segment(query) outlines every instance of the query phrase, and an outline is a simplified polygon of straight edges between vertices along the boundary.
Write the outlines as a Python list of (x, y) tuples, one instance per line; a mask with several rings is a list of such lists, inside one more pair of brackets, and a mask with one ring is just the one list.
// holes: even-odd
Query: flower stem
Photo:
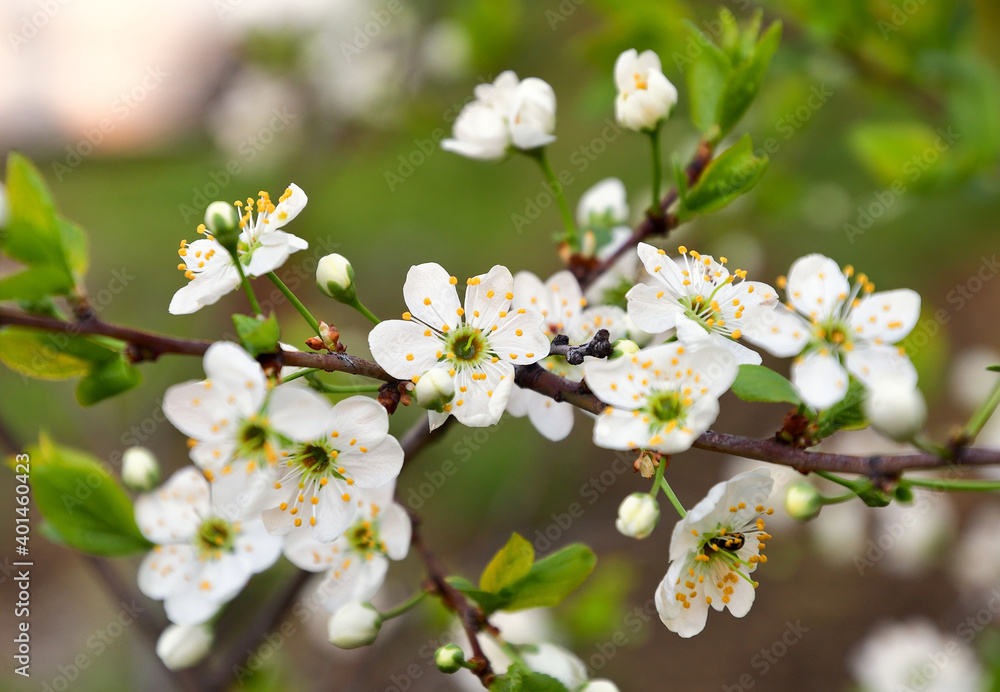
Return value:
[(832, 473), (825, 471), (818, 470), (813, 472), (819, 476), (834, 483), (835, 483), (847, 488), (853, 492), (856, 492), (858, 488), (857, 483), (840, 477)]
[(355, 309), (368, 319), (374, 324), (378, 324), (382, 321), (363, 305), (359, 299), (355, 297), (355, 302), (348, 304)]
[(309, 324), (316, 334), (322, 339), (322, 336), (318, 322), (295, 295), (274, 272), (268, 272), (268, 277), (298, 311)]
[(663, 213), (660, 205), (662, 178), (662, 167), (660, 145), (660, 128), (658, 124), (656, 128), (648, 132), (651, 144), (652, 162), (652, 201), (648, 213), (650, 217), (655, 218), (661, 217)]
[(975, 439), (1000, 404), (1000, 380), (998, 380), (987, 399), (970, 419), (963, 431), (963, 435), (970, 444)]
[(901, 484), (933, 490), (942, 491), (969, 492), (1000, 491), (1000, 481), (960, 480), (934, 479), (912, 478), (901, 479)]
[(842, 503), (857, 498), (857, 494), (853, 492), (849, 492), (842, 495), (834, 496), (821, 496), (820, 498), (822, 505), (829, 505)]
[(242, 284), (246, 293), (254, 315), (258, 317), (262, 316), (262, 312), (249, 280), (245, 274), (241, 263), (237, 254), (233, 254), (232, 257)]
[(406, 613), (418, 604), (428, 595), (426, 591), (420, 591), (406, 601), (395, 607), (381, 613), (382, 620), (388, 620), (394, 618)]
[(655, 473), (654, 482), (649, 494), (653, 497), (654, 501), (655, 500), (660, 487), (663, 481), (664, 472), (667, 464), (661, 459)]
[(943, 459), (949, 459), (953, 457), (953, 452), (947, 448), (932, 441), (920, 435), (918, 435), (909, 441), (917, 448), (935, 455)]
[(308, 375), (321, 371), (321, 368), (302, 368), (296, 372), (286, 377), (282, 378), (282, 384), (299, 378)]
[(314, 387), (323, 393), (340, 394), (369, 393), (378, 392), (381, 385), (331, 385), (314, 379), (309, 381), (313, 383)]
[(666, 479), (661, 477), (660, 483), (663, 490), (682, 519), (686, 517), (687, 512), (673, 491)]
[(565, 228), (564, 240), (574, 252), (579, 251), (579, 241), (577, 235), (577, 231), (572, 212), (566, 199), (564, 187), (559, 181), (547, 158), (544, 146), (530, 152), (529, 155), (537, 161), (557, 201)]

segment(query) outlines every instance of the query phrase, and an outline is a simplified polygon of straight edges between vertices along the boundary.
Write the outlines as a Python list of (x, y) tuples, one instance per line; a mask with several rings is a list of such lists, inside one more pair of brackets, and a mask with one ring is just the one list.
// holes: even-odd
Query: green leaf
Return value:
[[(925, 152), (932, 151), (938, 154), (935, 145), (938, 139), (938, 133), (928, 125), (919, 121), (899, 121), (897, 122), (869, 123), (856, 125), (850, 133), (849, 146), (854, 154), (880, 184), (890, 187), (895, 184), (907, 187), (914, 182), (919, 183), (920, 187), (928, 187), (941, 172), (941, 161), (935, 157), (935, 164), (922, 164)], [(912, 181), (912, 175), (920, 174), (916, 181)], [(922, 162), (919, 167), (913, 162)]]
[(547, 675), (526, 670), (519, 665), (513, 664), (505, 674), (497, 677), (489, 687), (490, 692), (569, 692), (567, 688), (558, 680)]
[[(745, 113), (758, 95), (770, 62), (780, 43), (782, 28), (781, 22), (777, 21), (771, 24), (756, 46), (751, 57), (736, 68), (727, 80), (720, 102), (717, 118), (719, 129), (719, 139), (730, 131)], [(756, 29), (751, 26), (750, 32), (759, 30), (759, 17)]]
[(69, 448), (56, 446), (43, 435), (37, 448), (30, 450), (31, 464), (30, 484), (35, 502), (46, 522), (44, 534), (59, 543), (88, 554), (103, 556), (121, 556), (148, 550), (153, 545), (142, 536), (135, 522), (132, 504), (122, 488), (97, 460), (89, 455)]
[(141, 374), (124, 356), (118, 355), (112, 359), (96, 364), (88, 374), (78, 382), (76, 390), (76, 397), (81, 406), (90, 406), (103, 400), (115, 396), (138, 386), (141, 382)]
[[(64, 244), (64, 232), (60, 227), (49, 192), (40, 173), (28, 159), (15, 152), (10, 152), (7, 164), (7, 191), (8, 213), (7, 225), (0, 234), (0, 253), (26, 265), (26, 269), (0, 280), (0, 300), (15, 299), (37, 300), (49, 295), (60, 295), (68, 293), (73, 289), (75, 281)], [(73, 248), (73, 256), (79, 255), (81, 244), (71, 228), (64, 231)]]
[(534, 563), (527, 574), (509, 587), (513, 593), (512, 598), (501, 609), (509, 611), (538, 607), (552, 607), (558, 605), (586, 579), (596, 566), (596, 556), (590, 548), (582, 544), (572, 544)]
[(702, 50), (685, 69), (692, 122), (704, 134), (716, 127), (720, 103), (729, 77), (733, 70), (728, 56), (691, 22), (685, 20), (684, 24), (690, 36), (690, 40), (694, 41)]
[(483, 610), (486, 616), (502, 608), (510, 599), (510, 591), (508, 590), (501, 595), (492, 593), (478, 589), (467, 579), (457, 576), (447, 577), (447, 582), (453, 586), (459, 591), (476, 602)]
[(57, 220), (67, 263), (77, 280), (81, 279), (86, 273), (89, 264), (88, 253), (88, 240), (85, 232), (80, 226), (60, 216)]
[(817, 438), (825, 438), (839, 430), (846, 429), (850, 430), (864, 428), (867, 424), (863, 409), (863, 404), (866, 394), (865, 388), (858, 380), (851, 378), (849, 388), (843, 399), (828, 409), (820, 413), (817, 419)]
[(496, 593), (527, 575), (534, 561), (534, 549), (531, 543), (517, 533), (513, 533), (507, 544), (496, 553), (484, 570), (480, 578), (480, 589), (485, 592)]
[(0, 361), (16, 372), (39, 379), (60, 380), (83, 376), (91, 369), (92, 363), (86, 359), (70, 353), (64, 348), (58, 348), (57, 336), (69, 341), (76, 339), (85, 340), (80, 337), (71, 337), (67, 335), (52, 335), (21, 327), (10, 327), (0, 330)]
[(254, 357), (263, 354), (280, 352), (278, 341), (280, 337), (280, 328), (274, 313), (266, 318), (258, 318), (251, 316), (239, 314), (234, 314), (232, 318), (237, 334), (242, 346)]
[(734, 394), (745, 401), (752, 402), (782, 402), (799, 406), (803, 403), (791, 382), (780, 374), (764, 366), (747, 364), (741, 364), (739, 370), (738, 375), (731, 388)]
[(767, 156), (758, 157), (754, 154), (752, 142), (749, 135), (745, 135), (734, 145), (710, 162), (695, 185), (689, 190), (678, 211), (679, 218), (683, 220), (697, 213), (707, 213), (722, 208), (738, 197), (752, 189), (763, 174), (768, 164)]

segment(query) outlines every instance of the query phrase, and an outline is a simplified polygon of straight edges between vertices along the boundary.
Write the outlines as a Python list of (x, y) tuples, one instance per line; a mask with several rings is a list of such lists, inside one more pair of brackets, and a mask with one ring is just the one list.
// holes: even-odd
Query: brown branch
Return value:
[(614, 349), (613, 345), (610, 340), (610, 332), (601, 328), (589, 342), (576, 346), (570, 346), (568, 336), (560, 334), (555, 337), (550, 345), (549, 355), (556, 355), (564, 357), (569, 364), (576, 365), (582, 365), (586, 356), (601, 358), (606, 358), (610, 357)]
[[(608, 257), (591, 267), (573, 264), (570, 267), (577, 276), (583, 289), (588, 287), (605, 272), (624, 254), (635, 247), (639, 243), (655, 235), (666, 235), (680, 224), (679, 219), (669, 211), (678, 198), (678, 190), (674, 187), (660, 203), (661, 216), (647, 215), (635, 229), (630, 237)], [(685, 171), (689, 187), (696, 182), (712, 159), (714, 149), (712, 144), (702, 139), (699, 144), (694, 157), (688, 165)]]

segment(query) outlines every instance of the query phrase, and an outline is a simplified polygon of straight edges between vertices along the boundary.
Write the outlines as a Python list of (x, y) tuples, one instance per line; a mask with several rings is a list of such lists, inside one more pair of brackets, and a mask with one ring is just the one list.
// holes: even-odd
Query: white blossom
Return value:
[(156, 652), (166, 668), (172, 671), (180, 670), (195, 665), (205, 658), (209, 652), (214, 641), (214, 635), (211, 628), (206, 625), (198, 625), (186, 626), (172, 624), (165, 628), (158, 639), (156, 646)]
[(984, 674), (981, 666), (971, 648), (953, 637), (945, 636), (931, 623), (921, 618), (905, 622), (883, 624), (876, 628), (854, 653), (850, 660), (850, 667), (855, 677), (867, 692), (898, 692), (902, 690), (919, 690), (923, 692), (977, 692), (983, 688)]
[(369, 645), (373, 643), (377, 637), (381, 624), (381, 617), (378, 611), (369, 604), (356, 601), (352, 601), (337, 609), (330, 617), (328, 621), (328, 641), (338, 647), (344, 649), (351, 649)]
[(888, 377), (879, 379), (872, 383), (864, 403), (864, 411), (873, 428), (890, 439), (901, 442), (910, 440), (923, 429), (926, 422), (927, 408), (922, 395), (916, 387), (907, 382)]
[(718, 260), (680, 246), (681, 260), (677, 261), (667, 256), (665, 251), (641, 242), (636, 250), (648, 274), (655, 280), (653, 284), (638, 284), (627, 293), (629, 318), (640, 329), (652, 335), (673, 328), (680, 342), (692, 348), (708, 342), (729, 349), (740, 364), (761, 364), (760, 355), (735, 341), (765, 322), (777, 303), (777, 293), (769, 285), (745, 280), (746, 272), (738, 269), (731, 273), (725, 266), (729, 260), (722, 256)]
[(655, 600), (661, 619), (667, 628), (685, 638), (694, 636), (704, 630), (709, 606), (718, 611), (728, 608), (731, 614), (740, 619), (748, 613), (754, 601), (756, 584), (749, 576), (766, 557), (761, 552), (770, 535), (765, 532), (764, 517), (774, 512), (763, 505), (772, 491), (773, 481), (768, 470), (763, 468), (737, 475), (729, 481), (719, 483), (675, 526), (670, 545), (671, 566), (657, 589)]
[(499, 75), (493, 84), (479, 84), (474, 91), (476, 99), (463, 108), (453, 127), (453, 137), (441, 142), (441, 148), (474, 159), (497, 160), (504, 157), (511, 148), (529, 151), (542, 147), (554, 141), (556, 101), (554, 92), (549, 84), (538, 78), (528, 78), (521, 81), (513, 71), (505, 71)]
[[(247, 198), (245, 210), (241, 201), (234, 204), (241, 210), (239, 241), (237, 253), (248, 277), (260, 277), (282, 266), (290, 254), (308, 247), (308, 242), (280, 229), (295, 218), (307, 203), (306, 194), (293, 182), (280, 197), (277, 205), (273, 204), (266, 192), (262, 192), (258, 200)], [(184, 239), (178, 252), (183, 262), (177, 267), (184, 272), (190, 282), (174, 294), (169, 307), (170, 314), (188, 314), (215, 303), (240, 285), (240, 278), (232, 257), (201, 223), (197, 232), (207, 237), (189, 243)]]
[(427, 263), (410, 268), (403, 288), (404, 300), (410, 311), (403, 313), (403, 320), (386, 320), (375, 326), (368, 338), (374, 359), (395, 378), (416, 380), (433, 368), (441, 369), (453, 378), (457, 394), (454, 402), (444, 405), (443, 412), (429, 412), (431, 429), (438, 427), (452, 414), (464, 425), (479, 427), (495, 424), (502, 415), (514, 384), (514, 366), (535, 363), (548, 355), (549, 343), (543, 330), (544, 317), (538, 312), (512, 308), (514, 279), (505, 267), (495, 266), (487, 273), (466, 280), (465, 308), (461, 306), (455, 286), (458, 280), (436, 263)]
[(640, 54), (634, 49), (629, 49), (618, 56), (614, 68), (614, 78), (618, 93), (615, 104), (615, 112), (618, 123), (632, 130), (643, 131), (655, 130), (663, 119), (667, 118), (677, 101), (678, 95), (676, 88), (663, 74), (660, 59), (653, 51), (647, 50)]
[(270, 567), (280, 555), (281, 539), (268, 533), (259, 519), (236, 522), (230, 520), (213, 505), (208, 482), (196, 468), (186, 467), (177, 472), (159, 489), (137, 499), (135, 506), (136, 523), (143, 535), (157, 546), (141, 563), (138, 574), (138, 588), (151, 599), (163, 600), (167, 617), (178, 625), (198, 625), (210, 619), (222, 605), (236, 596), (254, 574)]
[(597, 360), (584, 364), (585, 380), (596, 396), (608, 405), (599, 417), (594, 429), (594, 443), (602, 447), (621, 450), (639, 448), (670, 454), (686, 451), (698, 436), (714, 422), (719, 412), (718, 397), (727, 390), (735, 379), (738, 367), (730, 350), (709, 344), (691, 352), (680, 343), (673, 342), (645, 349), (630, 357), (622, 357), (609, 362)]
[(655, 498), (648, 493), (633, 493), (624, 499), (619, 507), (616, 528), (623, 535), (640, 539), (648, 537), (654, 529), (660, 518), (660, 510)]
[(316, 592), (317, 597), (327, 610), (333, 613), (351, 601), (369, 601), (380, 588), (385, 578), (390, 560), (402, 560), (408, 553), (412, 529), (409, 517), (404, 508), (392, 500), (396, 483), (390, 483), (380, 488), (356, 491), (352, 503), (358, 510), (354, 523), (333, 542), (321, 543), (306, 532), (295, 532), (285, 538), (284, 554), (292, 563), (304, 570), (326, 573)]
[(134, 446), (125, 450), (122, 457), (122, 469), (121, 474), (124, 485), (133, 491), (147, 492), (157, 485), (160, 479), (160, 468), (156, 458), (151, 451), (146, 448), (138, 446)]
[(806, 403), (815, 409), (825, 409), (842, 400), (849, 386), (848, 372), (867, 386), (882, 377), (890, 377), (915, 386), (917, 379), (916, 371), (903, 349), (894, 345), (911, 331), (919, 318), (921, 297), (909, 288), (874, 293), (874, 286), (863, 273), (857, 276), (853, 288), (848, 281), (855, 273), (851, 266), (843, 270), (831, 259), (817, 253), (799, 258), (792, 266), (786, 281), (779, 279), (779, 286), (786, 289), (788, 304), (777, 308), (766, 322), (744, 331), (747, 339), (779, 357), (798, 356), (791, 367), (791, 380)]

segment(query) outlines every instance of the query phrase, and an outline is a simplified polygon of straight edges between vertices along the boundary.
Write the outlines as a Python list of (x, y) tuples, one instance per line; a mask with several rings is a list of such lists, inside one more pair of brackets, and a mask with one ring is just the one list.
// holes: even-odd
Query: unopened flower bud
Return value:
[(583, 687), (579, 688), (579, 692), (619, 692), (619, 688), (611, 681), (604, 679), (598, 679), (587, 682)]
[(606, 178), (588, 189), (581, 197), (577, 207), (577, 220), (579, 225), (584, 228), (592, 226), (612, 227), (627, 223), (629, 215), (626, 190), (622, 181), (616, 178)]
[(334, 253), (325, 256), (318, 262), (316, 273), (316, 280), (319, 290), (328, 296), (342, 303), (353, 304), (356, 300), (356, 290), (354, 281), (355, 277), (353, 267), (347, 259), (339, 254)]
[(168, 669), (174, 671), (190, 667), (201, 661), (209, 652), (214, 640), (214, 634), (208, 625), (187, 626), (183, 625), (170, 625), (161, 633), (156, 646), (156, 653)]
[(135, 446), (127, 449), (123, 455), (121, 476), (126, 487), (137, 492), (147, 492), (156, 486), (159, 482), (161, 474), (159, 465), (156, 458), (151, 451), (143, 447)]
[(448, 674), (454, 673), (463, 668), (465, 661), (465, 654), (461, 647), (454, 643), (450, 643), (439, 648), (435, 654), (435, 662), (438, 669), (442, 672)]
[(801, 521), (807, 521), (816, 517), (820, 512), (823, 506), (822, 497), (817, 489), (809, 482), (797, 482), (787, 486), (785, 497), (785, 509), (792, 518)]
[(233, 255), (238, 247), (240, 228), (239, 230), (240, 215), (234, 205), (223, 201), (215, 201), (208, 205), (205, 214), (205, 226), (215, 239)]
[(417, 379), (414, 391), (419, 405), (424, 408), (440, 412), (453, 398), (455, 394), (455, 387), (454, 380), (447, 372), (440, 368), (433, 368), (422, 375)]
[(336, 611), (330, 618), (328, 624), (328, 638), (331, 643), (340, 648), (351, 649), (369, 645), (375, 641), (379, 632), (382, 618), (378, 611), (368, 603), (351, 602)]
[(642, 539), (649, 536), (657, 524), (660, 516), (659, 506), (654, 498), (647, 493), (634, 493), (623, 500), (620, 506), (616, 523), (616, 527), (619, 532), (626, 536)]
[(883, 378), (874, 383), (869, 392), (864, 404), (865, 413), (872, 426), (881, 434), (893, 440), (902, 442), (910, 440), (924, 428), (927, 412), (925, 402), (919, 390), (909, 383), (893, 378)]
[(611, 360), (627, 355), (631, 355), (638, 352), (640, 348), (634, 341), (627, 339), (620, 339), (614, 342), (612, 355), (608, 358)]

